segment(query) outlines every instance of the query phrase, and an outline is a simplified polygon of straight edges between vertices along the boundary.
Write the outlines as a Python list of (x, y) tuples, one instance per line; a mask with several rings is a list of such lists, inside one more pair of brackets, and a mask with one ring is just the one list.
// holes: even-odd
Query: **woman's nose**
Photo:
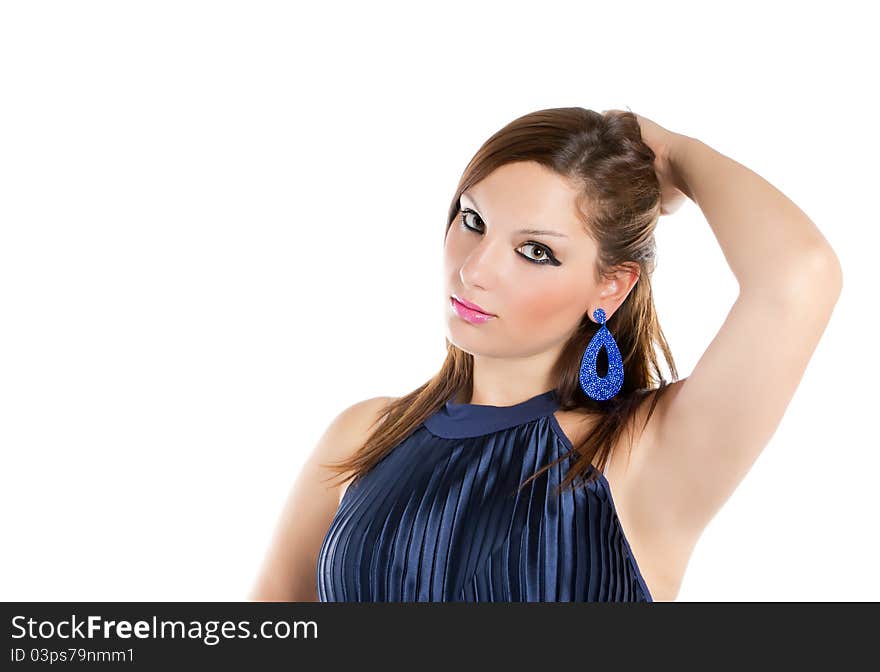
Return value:
[(503, 262), (501, 258), (502, 251), (500, 245), (494, 245), (484, 239), (470, 251), (462, 265), (460, 271), (460, 277), (465, 286), (488, 287), (492, 286), (495, 279), (500, 275)]

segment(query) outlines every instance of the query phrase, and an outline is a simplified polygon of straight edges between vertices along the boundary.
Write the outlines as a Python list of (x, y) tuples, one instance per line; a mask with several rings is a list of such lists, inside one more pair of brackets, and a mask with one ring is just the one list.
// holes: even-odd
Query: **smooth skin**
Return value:
[[(741, 289), (725, 321), (689, 376), (669, 385), (646, 428), (625, 451), (614, 445), (605, 473), (613, 492), (620, 522), (655, 601), (675, 600), (692, 551), (703, 530), (736, 489), (776, 430), (833, 311), (843, 285), (838, 258), (811, 220), (791, 201), (757, 174), (694, 138), (673, 132), (637, 114), (644, 141), (656, 152), (655, 169), (661, 184), (662, 215), (673, 214), (688, 197), (701, 208)], [(444, 298), (448, 339), (474, 356), (473, 395), (457, 402), (508, 406), (553, 388), (549, 370), (584, 313), (602, 307), (610, 319), (638, 280), (638, 267), (627, 263), (599, 282), (592, 275), (597, 249), (573, 210), (576, 187), (533, 161), (504, 165), (462, 194), (461, 206), (475, 212), (453, 221), (444, 244)], [(316, 601), (316, 563), (320, 545), (344, 493), (345, 484), (329, 487), (321, 481), (330, 475), (317, 464), (346, 456), (359, 447), (388, 397), (377, 397), (347, 408), (333, 422), (308, 459), (293, 488), (250, 600)], [(453, 292), (499, 317), (478, 326), (462, 320), (448, 302)], [(574, 443), (595, 422), (580, 412), (556, 412), (557, 420)], [(631, 422), (639, 428), (651, 401), (648, 397)], [(524, 228), (553, 230), (561, 236), (517, 233)], [(559, 264), (537, 262), (553, 257)]]
[(345, 489), (335, 474), (320, 464), (338, 461), (353, 454), (366, 438), (381, 409), (392, 398), (386, 397), (374, 397), (357, 403), (345, 409), (334, 418), (306, 460), (288, 496), (258, 577), (247, 598), (252, 601), (317, 602), (317, 563), (320, 547), (340, 503)]

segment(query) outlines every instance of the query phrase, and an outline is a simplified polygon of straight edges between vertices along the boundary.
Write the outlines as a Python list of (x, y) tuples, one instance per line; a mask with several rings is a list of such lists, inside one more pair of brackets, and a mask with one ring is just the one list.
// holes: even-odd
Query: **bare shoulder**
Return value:
[(356, 450), (360, 448), (375, 426), (381, 419), (383, 412), (396, 397), (379, 396), (357, 402), (345, 408), (336, 415), (327, 428), (315, 451), (321, 460), (328, 461), (338, 461), (347, 459), (353, 455)]
[[(316, 447), (314, 457), (323, 464), (331, 462), (336, 463), (350, 458), (359, 450), (377, 425), (381, 424), (385, 410), (389, 404), (397, 399), (396, 397), (380, 396), (363, 400), (345, 408), (333, 419)], [(338, 485), (337, 503), (341, 501), (350, 480), (350, 474), (348, 479)]]
[[(658, 400), (653, 411), (657, 390), (651, 390), (641, 399), (624, 428), (616, 438), (603, 473), (610, 482), (624, 479), (633, 453), (637, 451), (639, 446), (654, 440), (656, 429), (654, 418), (660, 404)], [(596, 414), (583, 409), (557, 410), (554, 414), (561, 429), (573, 445), (580, 443), (594, 427), (599, 419)]]
[(318, 601), (315, 571), (319, 550), (341, 499), (340, 473), (332, 469), (328, 463), (338, 463), (353, 455), (362, 444), (391, 397), (377, 397), (355, 403), (342, 410), (333, 418), (308, 456), (290, 490), (261, 570), (249, 598), (255, 600)]
[[(682, 381), (673, 381), (662, 388), (648, 391), (639, 402), (627, 425), (614, 442), (606, 471), (607, 479), (611, 485), (616, 486), (619, 499), (628, 498), (631, 491), (643, 487), (639, 482), (645, 456), (653, 452), (659, 440), (661, 422), (668, 404), (680, 391)], [(635, 527), (634, 520), (631, 527)]]

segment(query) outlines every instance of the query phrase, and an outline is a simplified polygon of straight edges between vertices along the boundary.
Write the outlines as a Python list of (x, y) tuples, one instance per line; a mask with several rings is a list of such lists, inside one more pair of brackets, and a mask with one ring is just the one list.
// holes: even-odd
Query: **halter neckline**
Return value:
[(463, 438), (483, 435), (522, 424), (553, 413), (559, 408), (559, 402), (554, 388), (512, 405), (505, 406), (465, 403), (457, 403), (450, 399), (434, 414), (425, 421), (425, 427), (434, 434), (444, 438)]

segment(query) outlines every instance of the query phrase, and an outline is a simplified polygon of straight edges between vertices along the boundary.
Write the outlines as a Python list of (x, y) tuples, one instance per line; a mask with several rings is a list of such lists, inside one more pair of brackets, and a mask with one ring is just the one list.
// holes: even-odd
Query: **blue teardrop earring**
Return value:
[[(598, 308), (593, 313), (594, 318), (601, 326), (589, 343), (584, 353), (580, 367), (579, 380), (581, 387), (588, 396), (597, 400), (605, 400), (614, 396), (621, 388), (624, 376), (621, 356), (617, 345), (611, 333), (606, 326), (606, 314), (602, 308)], [(606, 350), (608, 362), (608, 370), (605, 377), (599, 377), (596, 366), (599, 352), (603, 345)]]

